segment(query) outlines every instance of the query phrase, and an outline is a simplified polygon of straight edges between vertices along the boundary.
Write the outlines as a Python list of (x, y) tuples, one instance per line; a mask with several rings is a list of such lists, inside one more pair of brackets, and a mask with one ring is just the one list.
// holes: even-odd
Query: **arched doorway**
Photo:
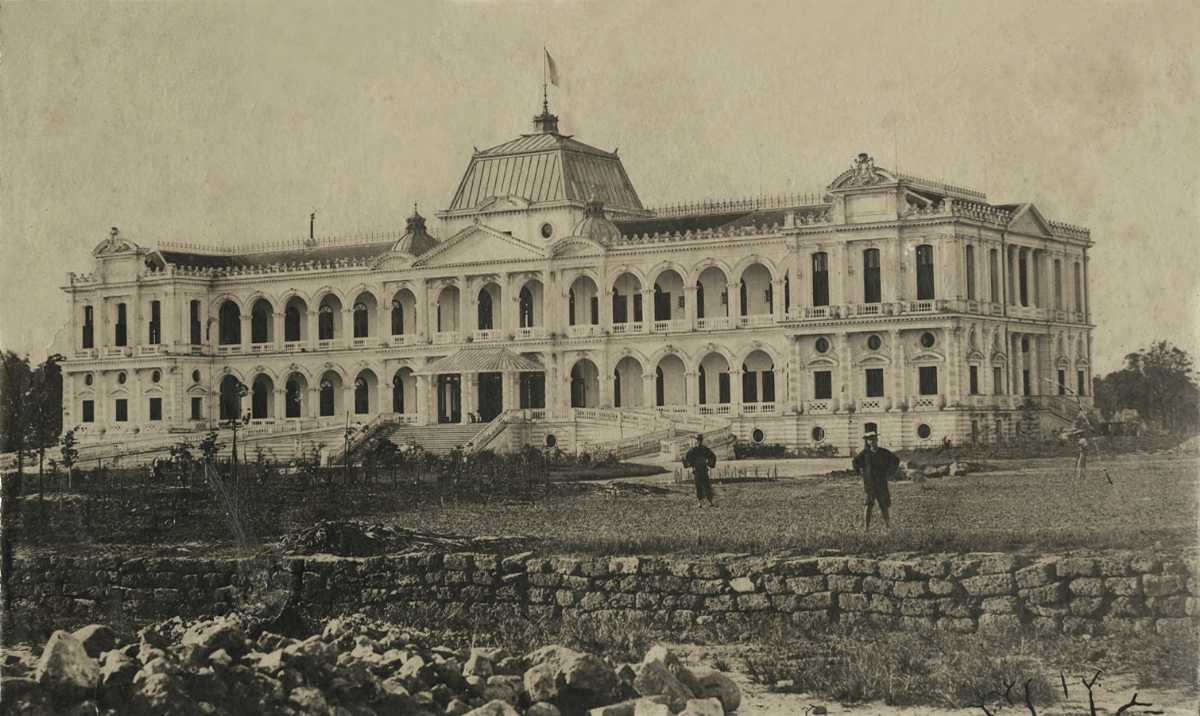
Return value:
[(684, 313), (684, 280), (675, 270), (667, 269), (660, 273), (654, 282), (654, 305), (653, 320), (658, 321), (670, 320), (674, 317), (682, 317)]
[(741, 316), (768, 314), (773, 313), (774, 307), (773, 285), (770, 271), (762, 263), (753, 263), (743, 271), (740, 282), (741, 298)]
[(287, 379), (285, 386), (285, 418), (301, 418), (304, 414), (304, 407), (307, 388), (307, 381), (302, 373), (292, 373)]
[(342, 305), (340, 299), (332, 294), (328, 294), (321, 300), (318, 310), (318, 340), (332, 340), (342, 334)]
[(403, 367), (395, 372), (392, 382), (392, 412), (399, 414), (416, 413), (416, 397), (415, 392), (416, 388), (415, 377), (411, 368)]
[(267, 374), (259, 374), (253, 379), (251, 395), (251, 419), (265, 419), (273, 417), (274, 407), (273, 403), (274, 387), (273, 380)]
[(627, 272), (618, 276), (613, 284), (612, 293), (612, 310), (613, 324), (640, 323), (643, 319), (641, 284), (637, 276)]
[(341, 409), (342, 379), (336, 371), (330, 371), (324, 372), (319, 384), (319, 417), (331, 417), (337, 415)]
[(354, 414), (359, 415), (369, 415), (372, 411), (372, 395), (377, 394), (378, 382), (374, 372), (368, 369), (363, 369), (356, 378), (354, 385)]
[(590, 408), (599, 407), (599, 373), (595, 364), (588, 359), (581, 359), (572, 366), (570, 374), (570, 385), (571, 407)]
[(697, 296), (696, 307), (698, 319), (728, 317), (727, 277), (721, 269), (715, 266), (709, 266), (702, 271), (697, 280)]
[(273, 326), (274, 312), (271, 303), (265, 299), (259, 298), (253, 305), (251, 311), (251, 344), (269, 344), (273, 339)]
[(436, 307), (436, 323), (435, 328), (437, 333), (453, 333), (459, 331), (460, 295), (459, 289), (455, 286), (446, 286), (439, 292)]
[(371, 337), (371, 326), (376, 323), (377, 307), (377, 301), (371, 293), (364, 291), (354, 300), (352, 318), (353, 323), (352, 336), (358, 339)]
[(219, 407), (219, 416), (222, 421), (240, 419), (242, 415), (242, 398), (247, 389), (235, 375), (227, 374), (222, 379), (220, 384)]
[(219, 344), (224, 345), (236, 345), (241, 343), (241, 315), (239, 306), (233, 300), (227, 300), (221, 304), (218, 313), (218, 320)]
[(615, 407), (630, 408), (636, 408), (644, 406), (643, 385), (643, 367), (637, 359), (631, 356), (625, 356), (619, 360), (614, 369), (614, 387), (613, 398)]
[(743, 363), (742, 380), (742, 403), (775, 403), (775, 379), (772, 359), (764, 351), (755, 350), (748, 355)]
[(703, 381), (701, 386), (700, 405), (729, 404), (731, 400), (729, 365), (724, 355), (714, 352), (705, 355), (700, 364), (700, 374)]
[(687, 405), (686, 388), (685, 365), (678, 355), (668, 354), (661, 359), (656, 368), (656, 405), (660, 406), (677, 405)]
[(599, 300), (599, 293), (596, 283), (589, 277), (585, 275), (580, 275), (572, 283), (568, 293), (569, 310), (568, 315), (569, 325), (598, 325), (600, 321)]
[(502, 315), (502, 304), (500, 288), (496, 283), (491, 282), (480, 289), (477, 298), (477, 330), (483, 331), (496, 330), (503, 326)]
[(293, 295), (287, 302), (284, 313), (284, 342), (298, 342), (304, 340), (306, 331), (307, 307), (305, 300)]

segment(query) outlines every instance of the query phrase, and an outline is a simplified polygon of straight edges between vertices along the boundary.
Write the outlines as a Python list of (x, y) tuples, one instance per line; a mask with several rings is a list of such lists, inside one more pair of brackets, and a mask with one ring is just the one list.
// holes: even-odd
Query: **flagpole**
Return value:
[(547, 77), (548, 51), (544, 44), (543, 49), (543, 110), (544, 114), (548, 114), (548, 92)]

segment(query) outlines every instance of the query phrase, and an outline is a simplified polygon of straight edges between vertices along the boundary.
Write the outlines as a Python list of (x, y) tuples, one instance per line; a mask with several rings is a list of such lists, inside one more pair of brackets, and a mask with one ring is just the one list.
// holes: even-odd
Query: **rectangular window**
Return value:
[(968, 300), (976, 300), (976, 294), (975, 257), (975, 251), (974, 246), (967, 245), (965, 249), (966, 267), (966, 274), (967, 296)]
[(814, 306), (827, 306), (829, 302), (828, 263), (828, 255), (822, 251), (812, 255), (812, 298)]
[(1054, 287), (1054, 293), (1055, 307), (1058, 311), (1063, 309), (1062, 276), (1062, 267), (1061, 260), (1055, 259), (1053, 265), (1054, 277), (1053, 275)]
[(921, 245), (916, 247), (917, 281), (917, 300), (933, 300), (935, 296), (933, 247), (929, 245)]
[(203, 419), (203, 399), (199, 397), (192, 397), (190, 405), (191, 405), (190, 417), (194, 420), (198, 420)]
[(1030, 374), (1030, 370), (1025, 368), (1022, 372), (1022, 395), (1027, 396), (1031, 395)]
[(814, 399), (821, 400), (827, 400), (832, 398), (832, 375), (831, 371), (815, 371), (813, 375), (814, 379)]
[(993, 395), (1003, 395), (1004, 391), (1003, 372), (1002, 367), (998, 366), (993, 366)]
[(87, 423), (91, 423), (95, 421), (94, 410), (94, 401), (90, 400), (84, 400), (82, 403), (82, 422)]
[(1058, 391), (1058, 395), (1065, 395), (1067, 390), (1066, 381), (1066, 371), (1062, 369), (1057, 370), (1058, 386), (1057, 384)]
[(938, 395), (938, 371), (936, 366), (923, 366), (919, 368), (919, 395)]
[(115, 420), (118, 422), (126, 422), (128, 419), (128, 408), (126, 399), (115, 399)]
[(94, 310), (92, 306), (84, 306), (84, 321), (82, 331), (82, 348), (86, 349), (90, 349), (94, 347)]
[(122, 302), (117, 305), (117, 321), (115, 327), (115, 346), (127, 346), (126, 305)]
[(202, 325), (200, 317), (200, 301), (194, 300), (189, 303), (190, 345), (200, 345), (202, 342)]
[(1029, 306), (1029, 286), (1028, 263), (1028, 251), (1024, 249), (1018, 249), (1018, 280), (1019, 302), (1021, 306)]
[(884, 370), (879, 368), (865, 370), (866, 378), (866, 397), (884, 397)]
[(879, 249), (867, 249), (863, 254), (864, 303), (879, 303), (881, 299), (880, 254)]
[(1077, 371), (1077, 395), (1082, 396), (1088, 395), (1089, 391), (1086, 390), (1087, 385), (1086, 384), (1085, 371), (1081, 369)]
[(161, 301), (155, 300), (150, 303), (151, 313), (148, 335), (148, 341), (150, 345), (158, 345), (161, 341)]
[(753, 371), (743, 370), (742, 375), (742, 403), (754, 403), (758, 402), (757, 395), (757, 384), (756, 373)]
[(971, 395), (979, 395), (979, 386), (978, 367), (973, 365), (969, 367), (969, 391)]
[(1074, 310), (1077, 312), (1084, 312), (1083, 297), (1083, 282), (1080, 262), (1074, 262)]
[(729, 372), (721, 372), (718, 376), (718, 403), (723, 404), (729, 404), (731, 401), (730, 380), (730, 376)]
[(162, 399), (157, 397), (149, 398), (149, 420), (154, 421), (162, 421)]
[(997, 249), (991, 249), (989, 253), (989, 280), (990, 298), (991, 302), (997, 303), (1001, 302), (1000, 287), (1000, 273), (999, 254)]

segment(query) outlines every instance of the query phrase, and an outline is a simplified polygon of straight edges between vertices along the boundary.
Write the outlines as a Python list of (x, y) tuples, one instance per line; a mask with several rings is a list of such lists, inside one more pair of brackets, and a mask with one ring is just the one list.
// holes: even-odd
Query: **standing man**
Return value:
[(717, 460), (715, 454), (703, 444), (703, 434), (697, 433), (696, 438), (696, 446), (687, 452), (682, 462), (685, 468), (693, 469), (698, 506), (702, 506), (704, 499), (708, 499), (709, 505), (713, 505), (713, 491), (709, 479), (708, 473), (710, 469), (715, 468)]
[(1081, 407), (1074, 423), (1074, 429), (1070, 432), (1077, 440), (1077, 446), (1078, 450), (1076, 463), (1075, 476), (1076, 481), (1087, 477), (1087, 452), (1089, 445), (1088, 437), (1091, 433), (1091, 425), (1085, 410)]
[(899, 468), (899, 459), (891, 452), (878, 446), (878, 436), (875, 431), (864, 433), (865, 449), (853, 458), (853, 466), (862, 476), (865, 495), (865, 529), (869, 531), (874, 504), (878, 503), (886, 529), (890, 529), (889, 511), (890, 503), (889, 480)]

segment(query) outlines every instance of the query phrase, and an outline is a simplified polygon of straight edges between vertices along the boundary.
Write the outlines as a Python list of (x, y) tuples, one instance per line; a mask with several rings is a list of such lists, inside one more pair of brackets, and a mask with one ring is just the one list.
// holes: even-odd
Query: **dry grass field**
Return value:
[(736, 552), (765, 553), (830, 548), (866, 552), (908, 550), (1044, 550), (1189, 544), (1197, 540), (1197, 459), (1174, 456), (1125, 456), (1094, 463), (1087, 480), (1075, 481), (1070, 458), (1000, 462), (995, 472), (893, 485), (892, 531), (885, 533), (876, 524), (869, 535), (862, 531), (862, 489), (856, 478), (786, 480), (717, 486), (717, 507), (697, 508), (689, 485), (673, 485), (658, 493), (639, 490), (560, 489), (533, 501), (499, 500), (450, 506), (416, 503), (388, 518), (396, 525), (471, 535), (521, 535), (535, 538), (546, 551), (599, 553)]

